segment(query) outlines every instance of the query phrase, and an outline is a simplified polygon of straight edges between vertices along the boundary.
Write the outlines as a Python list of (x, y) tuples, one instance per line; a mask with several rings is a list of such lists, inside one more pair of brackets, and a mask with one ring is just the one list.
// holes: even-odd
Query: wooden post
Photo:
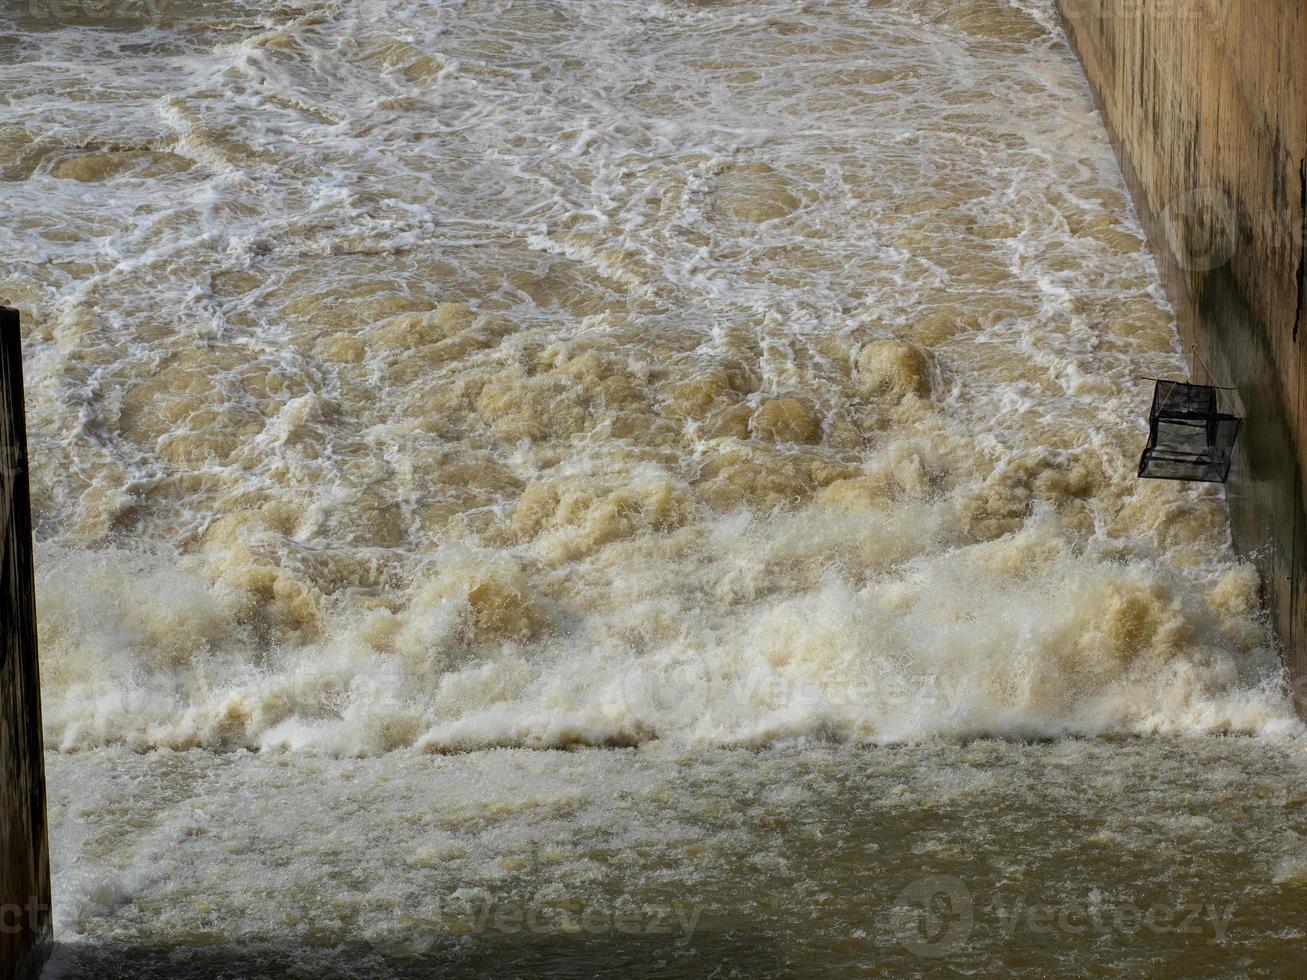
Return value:
[(0, 306), (0, 980), (30, 980), (38, 975), (51, 947), (51, 909), (42, 728), (37, 649), (32, 541), (19, 318), (17, 311)]

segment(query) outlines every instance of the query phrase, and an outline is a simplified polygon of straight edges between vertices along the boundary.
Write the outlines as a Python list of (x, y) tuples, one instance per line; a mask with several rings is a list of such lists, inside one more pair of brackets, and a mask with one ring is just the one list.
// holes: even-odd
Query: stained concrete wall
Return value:
[(33, 579), (33, 563), (18, 313), (0, 306), (0, 980), (35, 977), (50, 945), (50, 887)]
[(1063, 22), (1099, 104), (1178, 318), (1194, 379), (1238, 388), (1248, 416), (1229, 487), (1235, 543), (1261, 564), (1267, 603), (1284, 648), (1300, 713), (1307, 717), (1307, 529), (1302, 482), (1307, 459), (1307, 340), (1304, 279), (1304, 199), (1307, 195), (1307, 0), (1057, 0)]

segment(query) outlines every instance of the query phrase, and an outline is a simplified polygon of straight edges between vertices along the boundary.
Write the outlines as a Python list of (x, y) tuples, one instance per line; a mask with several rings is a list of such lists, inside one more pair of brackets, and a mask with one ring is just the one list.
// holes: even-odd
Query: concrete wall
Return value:
[(0, 980), (35, 977), (50, 944), (50, 887), (32, 561), (32, 546), (18, 315), (0, 307)]
[(1307, 0), (1057, 0), (1062, 19), (1098, 101), (1178, 317), (1194, 379), (1238, 388), (1248, 415), (1229, 489), (1236, 544), (1261, 563), (1267, 604), (1283, 644), (1300, 713), (1307, 714), (1307, 530), (1302, 480), (1307, 458), (1307, 339), (1304, 279), (1304, 199), (1307, 195)]

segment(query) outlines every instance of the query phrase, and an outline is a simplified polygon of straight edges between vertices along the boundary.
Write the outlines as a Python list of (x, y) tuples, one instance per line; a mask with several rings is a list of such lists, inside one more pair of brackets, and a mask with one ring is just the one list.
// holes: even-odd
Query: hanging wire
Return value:
[(1190, 363), (1195, 364), (1202, 368), (1207, 378), (1206, 384), (1215, 387), (1215, 377), (1209, 366), (1198, 353), (1196, 340), (1191, 339), (1189, 346)]
[[(1224, 391), (1238, 391), (1233, 387), (1216, 385), (1215, 376), (1206, 362), (1198, 353), (1196, 340), (1190, 340), (1187, 350), (1190, 359), (1189, 364), (1198, 366), (1206, 376), (1206, 385)], [(1137, 376), (1137, 380), (1155, 382), (1167, 380), (1150, 376)], [(1194, 372), (1190, 370), (1190, 383), (1202, 383), (1193, 377)]]

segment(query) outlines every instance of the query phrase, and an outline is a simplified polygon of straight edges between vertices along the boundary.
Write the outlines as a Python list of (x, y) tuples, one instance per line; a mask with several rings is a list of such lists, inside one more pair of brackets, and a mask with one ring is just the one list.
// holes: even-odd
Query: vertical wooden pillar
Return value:
[(19, 317), (17, 311), (0, 306), (0, 980), (28, 980), (37, 976), (51, 945), (51, 905), (46, 814), (46, 799), (36, 631), (33, 561)]

